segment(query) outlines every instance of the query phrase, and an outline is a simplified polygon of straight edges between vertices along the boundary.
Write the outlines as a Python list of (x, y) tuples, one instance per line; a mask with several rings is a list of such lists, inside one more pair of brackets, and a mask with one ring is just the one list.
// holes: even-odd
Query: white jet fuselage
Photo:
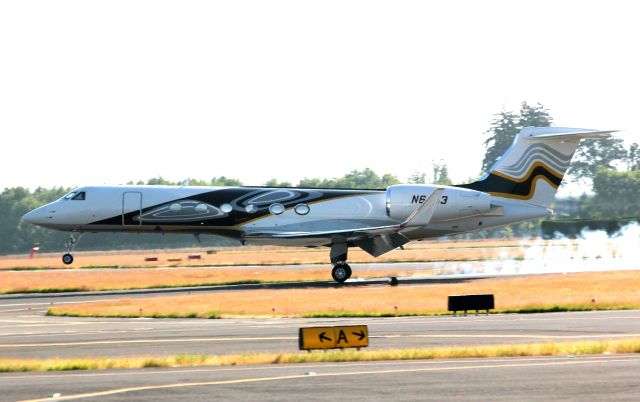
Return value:
[[(314, 237), (309, 234), (361, 230), (398, 224), (422, 203), (436, 188), (444, 189), (430, 221), (426, 226), (409, 228), (405, 232), (408, 238), (415, 240), (498, 226), (549, 215), (551, 211), (545, 208), (462, 188), (430, 185), (397, 185), (385, 190), (302, 189), (298, 188), (140, 186), (95, 186), (78, 188), (69, 195), (26, 214), (25, 220), (48, 228), (76, 232), (137, 232), (217, 234), (249, 243), (292, 245), (329, 245), (332, 235)], [(307, 235), (282, 237), (276, 235), (298, 233)], [(73, 199), (82, 193), (81, 199)]]

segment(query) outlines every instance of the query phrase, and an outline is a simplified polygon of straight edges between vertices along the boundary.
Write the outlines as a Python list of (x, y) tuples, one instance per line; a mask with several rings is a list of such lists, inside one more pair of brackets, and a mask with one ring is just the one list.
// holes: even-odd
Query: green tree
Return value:
[(631, 171), (640, 170), (640, 148), (637, 143), (633, 143), (630, 147), (626, 158), (627, 170)]
[(214, 177), (210, 180), (209, 185), (212, 186), (242, 186), (243, 184), (240, 180), (223, 176), (219, 176), (221, 177)]
[(426, 173), (422, 172), (414, 171), (408, 179), (408, 183), (415, 184), (425, 184), (426, 182)]
[(382, 189), (394, 184), (398, 184), (399, 180), (396, 176), (388, 173), (380, 176), (374, 171), (368, 168), (361, 170), (354, 170), (339, 178), (330, 179), (312, 178), (304, 178), (299, 182), (298, 187), (313, 188), (346, 188), (369, 189)]
[(336, 180), (334, 179), (308, 178), (305, 178), (299, 181), (298, 187), (305, 188), (336, 188)]
[(544, 108), (542, 104), (538, 103), (534, 105), (530, 105), (526, 102), (522, 102), (520, 109), (519, 114), (504, 110), (497, 114), (492, 122), (490, 128), (486, 133), (489, 137), (485, 140), (484, 144), (486, 148), (485, 156), (483, 160), (482, 171), (487, 172), (512, 144), (516, 136), (521, 129), (525, 127), (546, 127), (551, 125), (552, 119), (548, 110)]
[(568, 172), (574, 179), (593, 179), (599, 168), (611, 169), (615, 170), (615, 163), (627, 159), (627, 152), (621, 139), (612, 137), (597, 140), (583, 141), (579, 145)]
[(448, 168), (445, 163), (441, 161), (442, 162), (434, 162), (433, 167), (433, 184), (446, 185), (451, 185), (452, 183), (448, 173)]
[(335, 188), (348, 188), (371, 189), (382, 189), (394, 184), (400, 183), (396, 176), (389, 174), (385, 174), (381, 177), (372, 170), (366, 167), (364, 170), (354, 170), (348, 173), (344, 176), (336, 180)]
[(283, 181), (285, 182), (279, 182), (277, 179), (273, 178), (272, 178), (264, 184), (264, 186), (269, 187), (292, 187), (292, 184), (289, 182)]
[(497, 114), (491, 124), (491, 128), (485, 133), (489, 136), (484, 143), (486, 150), (482, 165), (482, 171), (487, 172), (511, 145), (519, 130), (517, 122), (518, 118), (514, 113), (504, 110)]
[(160, 176), (153, 178), (147, 180), (146, 184), (149, 185), (175, 185), (178, 183), (167, 180)]
[(534, 105), (530, 105), (526, 102), (522, 102), (518, 119), (518, 125), (519, 129), (526, 127), (547, 127), (551, 125), (553, 119), (550, 115), (548, 110), (544, 108), (542, 104), (538, 103)]
[(21, 187), (5, 189), (0, 195), (0, 252), (7, 253), (12, 253), (23, 252), (30, 249), (34, 243), (62, 239), (64, 236), (59, 232), (50, 231), (21, 221), (22, 216), (29, 211), (40, 206), (58, 199), (68, 192), (68, 189), (57, 187), (50, 189), (38, 188), (32, 194), (28, 189)]
[(591, 217), (613, 219), (629, 217), (640, 217), (640, 204), (637, 199), (640, 193), (640, 170), (622, 172), (610, 169), (602, 168), (598, 168), (593, 178), (593, 188), (595, 195), (589, 203), (589, 210)]

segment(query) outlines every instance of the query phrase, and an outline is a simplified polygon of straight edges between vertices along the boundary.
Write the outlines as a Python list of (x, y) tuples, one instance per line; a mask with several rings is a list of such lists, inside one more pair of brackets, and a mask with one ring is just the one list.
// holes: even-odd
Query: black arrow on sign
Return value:
[(358, 340), (360, 341), (364, 339), (365, 337), (365, 332), (363, 331), (359, 332), (352, 332), (352, 334), (358, 336), (359, 338)]
[(321, 332), (319, 335), (319, 338), (320, 342), (328, 341), (332, 341), (332, 339), (326, 336), (325, 337), (325, 332)]

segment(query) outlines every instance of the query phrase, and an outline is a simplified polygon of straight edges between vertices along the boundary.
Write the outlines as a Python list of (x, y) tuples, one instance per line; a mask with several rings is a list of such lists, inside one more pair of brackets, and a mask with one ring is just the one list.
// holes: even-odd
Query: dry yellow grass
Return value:
[[(69, 270), (0, 271), (0, 293), (10, 293), (44, 291), (130, 289), (157, 287), (168, 287), (206, 285), (234, 283), (297, 281), (330, 280), (330, 268), (328, 264), (326, 267), (309, 269), (277, 269), (261, 267), (255, 269), (241, 268), (175, 268), (165, 269), (161, 268), (131, 269)], [(421, 275), (433, 274), (433, 270), (364, 270), (354, 269), (353, 278), (387, 277), (392, 274), (399, 276), (409, 276), (417, 273)]]
[(640, 339), (624, 339), (599, 341), (498, 345), (443, 347), (408, 349), (393, 349), (366, 351), (340, 350), (321, 353), (270, 353), (235, 355), (183, 355), (163, 357), (142, 356), (138, 357), (108, 358), (100, 357), (68, 359), (8, 359), (0, 358), (0, 372), (72, 370), (87, 370), (156, 367), (181, 367), (270, 364), (325, 362), (400, 360), (505, 357), (524, 356), (541, 356), (640, 353)]
[(101, 316), (184, 316), (190, 317), (275, 316), (295, 317), (318, 313), (327, 314), (356, 314), (368, 315), (391, 314), (429, 314), (446, 312), (447, 295), (464, 294), (494, 293), (498, 310), (515, 310), (557, 306), (580, 308), (640, 308), (640, 271), (615, 271), (617, 272), (562, 274), (479, 280), (465, 283), (413, 286), (345, 287), (325, 289), (262, 290), (137, 299), (78, 304), (55, 307), (49, 310), (54, 314)]
[[(74, 254), (75, 260), (73, 266), (65, 266), (61, 261), (61, 253), (50, 253), (39, 255), (31, 260), (26, 256), (8, 256), (0, 258), (0, 269), (25, 268), (75, 268), (99, 266), (114, 267), (147, 267), (185, 265), (272, 265), (317, 263), (326, 264), (328, 260), (328, 248), (311, 249), (278, 247), (227, 247), (215, 249), (215, 254), (208, 254), (201, 249), (161, 250), (94, 252), (78, 252)], [(530, 241), (519, 239), (514, 240), (446, 241), (429, 241), (410, 244), (404, 251), (398, 250), (377, 258), (372, 257), (363, 251), (356, 248), (350, 250), (349, 262), (421, 261), (480, 260), (502, 258), (522, 258), (526, 250), (521, 246), (526, 246)], [(202, 260), (187, 260), (188, 255), (194, 253), (201, 254)], [(145, 257), (158, 256), (159, 262), (144, 262)], [(168, 261), (181, 258), (180, 262)], [(550, 241), (543, 244), (554, 244)]]

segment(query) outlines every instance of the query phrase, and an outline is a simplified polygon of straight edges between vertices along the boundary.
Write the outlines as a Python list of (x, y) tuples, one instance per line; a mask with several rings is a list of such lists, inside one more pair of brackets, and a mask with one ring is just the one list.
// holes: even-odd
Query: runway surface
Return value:
[[(0, 400), (44, 398), (53, 393), (69, 395), (117, 390), (110, 393), (92, 396), (104, 400), (196, 400), (253, 398), (279, 400), (346, 398), (414, 400), (509, 399), (636, 399), (640, 391), (636, 373), (640, 368), (640, 355), (615, 356), (524, 358), (436, 361), (345, 363), (213, 368), (151, 369), (90, 372), (40, 373), (0, 373)], [(128, 297), (149, 297), (149, 295), (110, 295), (89, 294), (64, 297), (49, 296), (16, 298), (0, 297), (0, 357), (16, 358), (213, 354), (297, 351), (297, 332), (299, 327), (332, 325), (365, 324), (369, 326), (370, 349), (606, 339), (640, 337), (640, 310), (515, 315), (367, 318), (347, 319), (283, 319), (279, 318), (211, 320), (197, 319), (115, 319), (48, 317), (43, 314), (51, 304), (72, 303)], [(138, 390), (116, 391), (129, 387), (150, 387)]]
[(599, 356), (437, 360), (254, 366), (246, 367), (214, 367), (171, 369), (157, 369), (62, 373), (29, 373), (7, 374), (0, 376), (0, 386), (3, 400), (52, 400), (49, 396), (57, 393), (61, 396), (53, 400), (153, 401), (268, 400), (290, 401), (307, 400), (394, 400), (404, 401), (427, 400), (538, 400), (542, 401), (557, 400), (636, 400), (640, 390), (637, 374), (640, 369), (640, 356), (631, 355)]

